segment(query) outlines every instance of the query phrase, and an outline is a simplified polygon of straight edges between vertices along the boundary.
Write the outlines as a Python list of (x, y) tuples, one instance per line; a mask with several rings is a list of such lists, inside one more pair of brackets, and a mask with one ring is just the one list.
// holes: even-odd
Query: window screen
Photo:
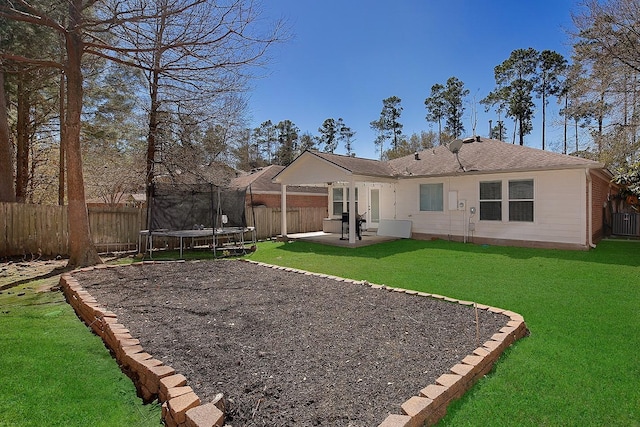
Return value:
[(492, 181), (490, 182), (480, 182), (480, 220), (495, 221), (500, 221), (502, 218), (502, 181)]
[(519, 180), (517, 181), (509, 181), (509, 221), (533, 222), (534, 214), (534, 193), (533, 180)]
[(420, 184), (420, 211), (443, 211), (443, 183), (437, 183), (435, 184)]
[(338, 216), (342, 215), (343, 209), (343, 188), (333, 188), (332, 195), (333, 193), (333, 215)]
[[(349, 212), (349, 188), (345, 187), (334, 187), (332, 192), (333, 200), (332, 207), (334, 216), (341, 216), (343, 212)], [(358, 189), (356, 186), (355, 191), (355, 201), (356, 213), (358, 213)]]

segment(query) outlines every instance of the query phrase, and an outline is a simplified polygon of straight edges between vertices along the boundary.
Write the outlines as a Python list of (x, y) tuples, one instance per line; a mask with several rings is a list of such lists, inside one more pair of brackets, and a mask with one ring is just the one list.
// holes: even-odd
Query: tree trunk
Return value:
[(146, 175), (145, 180), (147, 192), (147, 200), (149, 201), (150, 193), (154, 178), (154, 171), (156, 152), (156, 144), (158, 128), (158, 117), (157, 84), (157, 76), (154, 76), (152, 80), (152, 89), (150, 93), (151, 97), (151, 110), (149, 116), (149, 132), (147, 140), (146, 169)]
[(65, 124), (65, 117), (66, 113), (65, 108), (66, 99), (65, 95), (66, 91), (65, 78), (65, 74), (61, 72), (59, 88), (59, 107), (60, 111), (59, 118), (60, 137), (59, 156), (59, 169), (58, 192), (58, 205), (63, 206), (65, 202), (65, 167), (66, 163), (65, 146), (66, 137)]
[(72, 0), (69, 7), (70, 19), (69, 26), (70, 30), (66, 37), (66, 49), (68, 57), (66, 69), (67, 83), (66, 148), (68, 197), (69, 244), (70, 256), (67, 267), (82, 267), (98, 264), (102, 262), (91, 239), (87, 209), (85, 200), (80, 139), (80, 126), (83, 94), (81, 64), (83, 46), (80, 32), (82, 27), (82, 0)]
[(164, 34), (166, 20), (166, 16), (162, 12), (155, 37), (155, 48), (153, 60), (153, 68), (150, 73), (149, 81), (150, 87), (149, 86), (151, 106), (149, 118), (149, 131), (147, 144), (146, 173), (145, 181), (146, 185), (147, 215), (147, 222), (149, 227), (151, 224), (151, 200), (155, 171), (158, 129), (158, 116), (160, 108), (159, 91), (160, 80), (159, 79), (161, 66), (162, 52), (161, 48)]
[(546, 93), (543, 89), (542, 94), (542, 150), (545, 150), (545, 135), (546, 115)]
[(563, 154), (567, 154), (568, 147), (567, 146), (568, 143), (567, 138), (568, 116), (568, 93), (565, 97), (564, 119), (564, 128), (563, 149)]
[(632, 111), (631, 116), (631, 130), (632, 134), (631, 141), (634, 147), (637, 141), (638, 131), (637, 133), (639, 115), (638, 112), (638, 84), (637, 76), (634, 76), (633, 87)]
[(145, 186), (146, 190), (147, 224), (151, 226), (152, 201), (152, 197), (155, 168), (156, 147), (158, 128), (158, 119), (159, 105), (158, 96), (159, 76), (157, 71), (153, 71), (151, 76), (150, 83), (151, 110), (149, 116), (149, 132), (147, 142), (146, 169)]
[(579, 150), (579, 146), (578, 127), (578, 120), (576, 117), (574, 120), (575, 138), (575, 151), (577, 154)]
[(519, 120), (519, 132), (518, 130), (519, 138), (519, 145), (523, 146), (524, 144), (524, 136), (523, 131), (524, 133), (523, 126), (523, 121), (521, 117)]
[(22, 203), (26, 201), (29, 172), (29, 113), (30, 108), (29, 95), (25, 85), (25, 77), (22, 71), (18, 75), (17, 96), (16, 142), (16, 201)]
[(14, 182), (13, 159), (11, 142), (8, 121), (7, 106), (4, 87), (4, 72), (0, 71), (0, 202), (15, 202)]

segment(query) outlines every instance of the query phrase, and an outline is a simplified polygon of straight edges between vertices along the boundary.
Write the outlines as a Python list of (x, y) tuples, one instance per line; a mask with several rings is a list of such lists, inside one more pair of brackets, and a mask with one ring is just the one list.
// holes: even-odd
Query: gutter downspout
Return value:
[(590, 248), (594, 248), (597, 246), (593, 242), (592, 238), (593, 234), (593, 185), (592, 178), (590, 174), (590, 170), (586, 167), (585, 171), (588, 187), (588, 211), (587, 215), (588, 235), (588, 244)]

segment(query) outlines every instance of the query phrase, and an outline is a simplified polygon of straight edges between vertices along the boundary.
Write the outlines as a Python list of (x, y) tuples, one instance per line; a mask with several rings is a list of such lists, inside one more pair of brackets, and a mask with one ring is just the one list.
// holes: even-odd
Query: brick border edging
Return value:
[[(88, 292), (84, 290), (71, 272), (61, 275), (60, 284), (67, 300), (82, 320), (99, 336), (113, 353), (124, 371), (134, 382), (143, 400), (152, 401), (157, 397), (162, 406), (162, 418), (168, 427), (221, 427), (224, 423), (224, 413), (213, 403), (201, 405), (200, 399), (187, 384), (185, 377), (144, 351), (138, 340), (132, 337), (124, 325), (118, 323), (115, 313), (103, 308)], [(468, 301), (459, 300), (439, 295), (380, 285), (292, 268), (273, 265), (246, 259), (242, 261), (270, 268), (331, 279), (342, 282), (369, 286), (373, 288), (439, 299), (501, 314), (510, 318), (506, 326), (457, 364), (431, 384), (420, 390), (419, 396), (413, 396), (401, 405), (404, 414), (391, 414), (377, 427), (417, 427), (436, 424), (446, 413), (448, 405), (454, 400), (459, 398), (481, 378), (488, 373), (505, 349), (528, 333), (524, 318), (518, 313)], [(159, 263), (153, 260), (140, 263), (121, 265), (101, 265), (80, 269), (75, 271), (89, 271), (96, 269), (138, 266)]]
[(475, 349), (472, 354), (464, 357), (462, 361), (451, 368), (449, 373), (445, 373), (435, 380), (435, 384), (431, 384), (422, 389), (419, 396), (413, 396), (401, 405), (404, 414), (399, 415), (393, 414), (389, 415), (378, 427), (417, 427), (434, 425), (445, 415), (448, 405), (454, 400), (459, 398), (481, 378), (489, 372), (504, 350), (517, 340), (526, 336), (528, 330), (522, 316), (518, 313), (468, 301), (459, 300), (436, 294), (432, 294), (382, 285), (372, 284), (366, 281), (360, 281), (324, 274), (309, 272), (293, 268), (272, 265), (246, 259), (242, 261), (253, 263), (267, 267), (308, 275), (312, 275), (337, 280), (342, 282), (369, 286), (375, 289), (382, 289), (394, 292), (399, 292), (422, 297), (428, 297), (478, 308), (507, 316), (511, 320), (481, 346)]
[(73, 275), (74, 272), (155, 264), (154, 260), (140, 263), (121, 265), (101, 265), (80, 269), (61, 275), (60, 286), (68, 302), (73, 308), (80, 319), (84, 321), (95, 334), (101, 337), (106, 346), (110, 349), (124, 372), (132, 379), (141, 398), (147, 403), (157, 399), (162, 405), (162, 419), (167, 427), (222, 427), (224, 423), (224, 413), (213, 403), (202, 404), (201, 400), (187, 384), (187, 379), (172, 368), (144, 351), (139, 341), (131, 335), (124, 325), (118, 323), (116, 314), (101, 306), (79, 283)]

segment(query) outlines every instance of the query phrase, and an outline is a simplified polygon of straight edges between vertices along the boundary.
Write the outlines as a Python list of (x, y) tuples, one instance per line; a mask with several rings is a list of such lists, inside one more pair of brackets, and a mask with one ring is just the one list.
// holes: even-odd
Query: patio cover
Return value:
[[(326, 186), (336, 182), (348, 183), (349, 190), (349, 243), (356, 244), (355, 182), (395, 182), (393, 170), (385, 163), (374, 160), (314, 151), (306, 150), (281, 172), (274, 177), (273, 182), (281, 184), (282, 198), (282, 212), (286, 212), (286, 185), (321, 185)], [(286, 238), (287, 232), (286, 215), (281, 215), (282, 236)]]

